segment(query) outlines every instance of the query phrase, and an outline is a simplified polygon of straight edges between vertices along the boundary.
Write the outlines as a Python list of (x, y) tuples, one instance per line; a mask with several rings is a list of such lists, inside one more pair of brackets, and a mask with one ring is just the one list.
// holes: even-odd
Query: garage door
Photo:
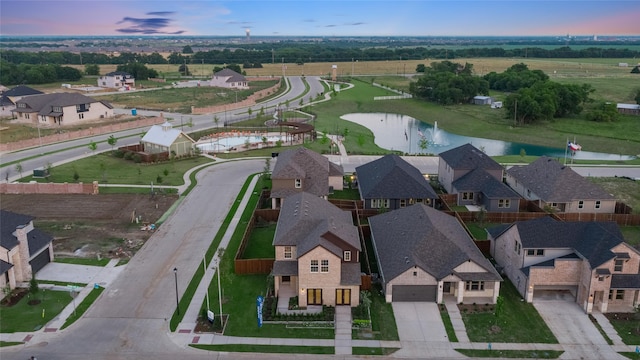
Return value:
[(534, 288), (534, 293), (533, 295), (534, 301), (557, 300), (575, 301), (578, 290), (578, 286), (566, 285), (536, 285)]
[(421, 286), (417, 285), (396, 285), (392, 287), (392, 301), (397, 302), (411, 302), (422, 301), (435, 302), (437, 297), (437, 285), (425, 285)]
[(30, 264), (32, 268), (32, 273), (36, 273), (47, 264), (50, 262), (50, 258), (48, 248), (47, 248), (39, 254), (32, 260), (31, 259)]

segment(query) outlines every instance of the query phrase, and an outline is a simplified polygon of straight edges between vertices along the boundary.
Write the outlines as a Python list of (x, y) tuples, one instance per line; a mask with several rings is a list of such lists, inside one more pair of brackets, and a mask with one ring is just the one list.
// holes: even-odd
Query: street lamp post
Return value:
[(176, 267), (174, 267), (173, 272), (174, 272), (175, 284), (176, 302), (177, 308), (177, 312), (179, 316), (180, 314), (179, 301), (178, 288), (177, 275), (177, 271), (178, 271)]

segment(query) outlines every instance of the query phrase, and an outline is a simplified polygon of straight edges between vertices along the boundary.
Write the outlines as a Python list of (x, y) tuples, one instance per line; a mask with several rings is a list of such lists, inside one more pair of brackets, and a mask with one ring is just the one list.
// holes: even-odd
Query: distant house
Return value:
[(230, 69), (226, 68), (214, 74), (210, 82), (210, 86), (217, 87), (227, 88), (244, 89), (249, 89), (248, 82), (244, 76)]
[(483, 96), (477, 95), (479, 96), (475, 96), (472, 100), (472, 103), (476, 105), (488, 105), (492, 104), (492, 97), (488, 96)]
[(114, 71), (116, 72), (111, 72), (99, 77), (97, 82), (99, 87), (110, 88), (114, 88), (118, 89), (123, 88), (129, 90), (135, 87), (135, 78), (130, 74), (126, 72), (120, 71)]
[(271, 196), (272, 200), (272, 208), (279, 208), (283, 199), (293, 194), (304, 192), (312, 194), (326, 199), (333, 190), (343, 190), (343, 170), (341, 166), (331, 162), (325, 157), (313, 151), (302, 147), (282, 151), (278, 156), (271, 176), (272, 182)]
[(37, 90), (24, 85), (19, 85), (15, 87), (2, 92), (0, 99), (0, 103), (1, 109), (0, 116), (10, 116), (16, 107), (16, 102), (26, 96), (36, 95), (43, 94), (43, 92)]
[(445, 296), (455, 297), (455, 303), (495, 303), (499, 293), (501, 278), (497, 271), (481, 252), (456, 218), (422, 204), (417, 204), (411, 206), (374, 216), (369, 218), (372, 242), (378, 264), (380, 278), (387, 302), (413, 301), (442, 302)]
[(340, 209), (329, 202), (313, 194), (301, 192), (287, 197), (282, 205), (273, 242), (275, 249), (275, 260), (272, 272), (277, 297), (298, 297), (298, 307), (329, 305), (334, 306), (345, 305), (354, 307), (359, 305), (359, 289), (361, 282), (360, 257), (361, 246), (357, 228), (353, 224), (351, 213)]
[(537, 201), (539, 208), (550, 208), (561, 213), (615, 213), (616, 199), (599, 186), (592, 183), (575, 172), (570, 167), (562, 165), (556, 160), (544, 156), (527, 165), (510, 167), (506, 173), (506, 182), (510, 187), (527, 200)]
[(397, 209), (417, 203), (423, 203), (433, 207), (438, 197), (436, 193), (420, 171), (397, 155), (389, 154), (363, 165), (355, 167), (360, 195), (366, 209)]
[(521, 221), (488, 229), (492, 256), (526, 301), (531, 303), (536, 295), (543, 292), (558, 292), (571, 293), (577, 303), (588, 313), (597, 310), (601, 312), (630, 312), (640, 304), (640, 252), (624, 241), (622, 233), (615, 222), (570, 222), (556, 221), (549, 217), (543, 217), (533, 220)]
[(618, 113), (622, 114), (631, 115), (640, 115), (640, 104), (628, 104), (618, 103), (617, 105), (617, 109)]
[(503, 167), (490, 157), (469, 143), (439, 154), (438, 177), (440, 183), (448, 193), (457, 195), (456, 205), (474, 205), (481, 206), (488, 211), (497, 212), (517, 212), (519, 208), (520, 196), (502, 182), (503, 176)]
[(89, 122), (96, 120), (113, 117), (114, 113), (112, 105), (104, 101), (99, 101), (81, 94), (75, 93), (52, 93), (50, 94), (33, 95), (24, 97), (16, 102), (15, 112), (18, 120), (43, 125), (71, 125)]
[(0, 210), (0, 263), (0, 288), (15, 288), (18, 283), (27, 283), (40, 269), (53, 260), (54, 256), (52, 243), (53, 237), (35, 228), (33, 224), (33, 217), (4, 210)]
[(163, 153), (165, 152), (175, 156), (191, 155), (193, 153), (195, 141), (185, 133), (178, 129), (174, 129), (168, 121), (160, 125), (153, 125), (141, 140), (144, 152), (152, 154)]

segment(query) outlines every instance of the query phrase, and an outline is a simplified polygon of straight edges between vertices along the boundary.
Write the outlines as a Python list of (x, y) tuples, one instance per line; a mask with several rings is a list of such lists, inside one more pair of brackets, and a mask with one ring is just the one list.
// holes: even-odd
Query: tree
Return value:
[(38, 283), (34, 275), (33, 274), (29, 284), (29, 292), (35, 297), (39, 290)]
[(97, 148), (97, 143), (92, 140), (91, 140), (89, 144), (88, 143), (88, 147), (93, 153)]
[[(271, 159), (270, 157), (266, 157), (265, 160), (265, 165), (263, 171), (263, 175), (266, 180), (270, 179), (271, 163)], [(263, 141), (266, 145), (266, 137), (263, 137)]]
[(418, 73), (424, 73), (426, 69), (426, 66), (423, 64), (418, 64), (415, 71)]
[(219, 119), (220, 118), (216, 115), (215, 114), (213, 120), (216, 126), (217, 127), (218, 127)]
[(423, 137), (419, 140), (418, 145), (419, 147), (422, 151), (422, 153), (426, 153), (426, 151), (428, 147), (428, 142), (426, 138), (424, 137)]
[(640, 66), (638, 65), (636, 66), (632, 69), (630, 73), (635, 74), (639, 74), (640, 72)]
[(126, 72), (130, 74), (137, 80), (146, 80), (150, 78), (158, 78), (158, 73), (156, 70), (148, 68), (143, 64), (135, 62), (126, 64), (118, 65), (116, 71), (122, 71)]
[(585, 115), (586, 119), (591, 121), (600, 122), (613, 122), (618, 120), (619, 115), (616, 104), (604, 102), (599, 102), (592, 107)]
[(117, 142), (117, 137), (116, 139), (114, 135), (110, 135), (108, 139), (107, 140), (108, 143), (111, 147), (113, 152), (113, 149)]
[(100, 74), (100, 69), (99, 65), (95, 64), (86, 64), (85, 67), (85, 74), (88, 75), (96, 76)]
[(187, 45), (183, 47), (182, 52), (184, 54), (193, 54), (194, 52), (191, 46), (189, 45)]
[(20, 174), (20, 178), (22, 178), (22, 175), (23, 167), (21, 163), (17, 163), (15, 166), (15, 170)]
[(183, 63), (179, 66), (178, 71), (184, 76), (190, 76), (191, 74), (187, 65)]
[(250, 118), (251, 118), (252, 112), (253, 112), (251, 108), (248, 108), (247, 112), (249, 117)]

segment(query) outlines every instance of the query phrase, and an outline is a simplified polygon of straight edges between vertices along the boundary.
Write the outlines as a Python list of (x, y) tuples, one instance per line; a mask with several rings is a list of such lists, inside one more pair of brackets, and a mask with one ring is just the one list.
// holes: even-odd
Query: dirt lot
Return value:
[[(54, 251), (56, 257), (96, 257), (129, 258), (140, 248), (153, 232), (140, 230), (144, 225), (153, 224), (162, 216), (177, 199), (177, 195), (156, 195), (152, 199), (151, 195), (130, 194), (94, 195), (14, 195), (2, 194), (0, 205), (1, 209), (34, 216), (34, 224), (37, 228), (54, 236)], [(131, 220), (137, 218), (138, 222)]]

